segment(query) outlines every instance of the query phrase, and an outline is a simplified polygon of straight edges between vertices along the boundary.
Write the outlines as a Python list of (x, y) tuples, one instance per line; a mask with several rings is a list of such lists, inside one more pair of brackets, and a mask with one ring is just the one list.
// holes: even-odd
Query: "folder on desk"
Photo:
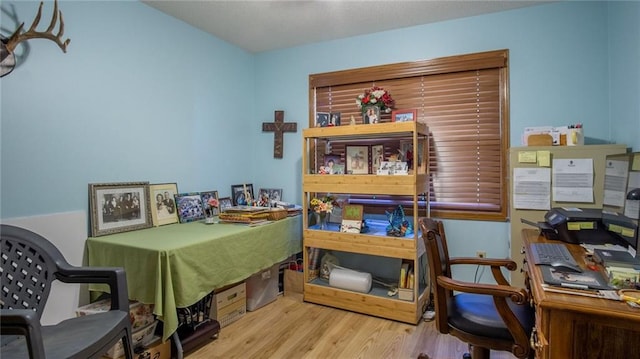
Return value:
[(579, 273), (561, 271), (548, 266), (540, 266), (544, 282), (551, 285), (573, 289), (596, 290), (607, 290), (611, 289), (607, 281), (599, 272), (591, 271), (586, 271)]
[(594, 258), (598, 263), (602, 263), (606, 267), (612, 266), (619, 267), (625, 267), (629, 268), (640, 269), (640, 259), (632, 256), (629, 252), (625, 251), (614, 250), (604, 249), (594, 249)]

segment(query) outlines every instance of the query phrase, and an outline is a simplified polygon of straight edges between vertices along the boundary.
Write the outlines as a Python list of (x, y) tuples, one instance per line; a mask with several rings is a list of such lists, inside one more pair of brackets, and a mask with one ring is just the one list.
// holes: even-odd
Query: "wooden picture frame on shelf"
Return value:
[(316, 115), (316, 127), (328, 127), (330, 122), (330, 113), (324, 112), (317, 112)]
[(341, 124), (341, 113), (339, 112), (334, 112), (330, 113), (330, 118), (328, 126), (340, 126)]
[(123, 182), (121, 183), (113, 183), (89, 184), (89, 198), (90, 206), (91, 234), (93, 237), (141, 229), (148, 228), (152, 226), (150, 210), (149, 187), (149, 182)]
[(376, 174), (380, 168), (385, 159), (384, 156), (384, 147), (383, 143), (378, 145), (372, 145), (371, 148), (371, 152), (372, 174)]
[(175, 196), (178, 192), (177, 183), (163, 183), (161, 184), (153, 184), (149, 185), (150, 199), (152, 203), (150, 207), (151, 211), (153, 226), (158, 226), (176, 223), (179, 222), (175, 200)]
[(346, 156), (345, 166), (347, 174), (369, 174), (369, 146), (346, 146), (345, 149)]
[(404, 109), (402, 110), (393, 110), (392, 113), (391, 118), (392, 122), (413, 122), (417, 121), (417, 110), (415, 109)]
[(344, 174), (345, 170), (344, 169), (344, 165), (341, 160), (341, 155), (324, 155), (324, 166), (320, 169), (319, 174)]
[(363, 115), (363, 123), (366, 124), (376, 124), (381, 122), (380, 115), (381, 115), (380, 108), (381, 107), (375, 106), (367, 106), (364, 108)]

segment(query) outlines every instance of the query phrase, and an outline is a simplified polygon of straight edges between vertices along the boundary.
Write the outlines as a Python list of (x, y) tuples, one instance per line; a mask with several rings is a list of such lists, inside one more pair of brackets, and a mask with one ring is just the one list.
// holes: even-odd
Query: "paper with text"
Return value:
[(553, 201), (560, 202), (571, 202), (594, 203), (593, 186), (593, 179), (594, 175), (593, 166), (593, 159), (589, 158), (583, 159), (553, 159), (552, 185)]
[(550, 174), (551, 170), (548, 168), (514, 168), (513, 175), (513, 204), (515, 209), (526, 209), (549, 210), (551, 201), (550, 196), (551, 191)]
[(627, 161), (613, 160), (607, 160), (605, 164), (605, 170), (604, 193), (603, 203), (607, 205), (620, 207), (624, 206), (626, 195), (626, 188), (629, 164)]

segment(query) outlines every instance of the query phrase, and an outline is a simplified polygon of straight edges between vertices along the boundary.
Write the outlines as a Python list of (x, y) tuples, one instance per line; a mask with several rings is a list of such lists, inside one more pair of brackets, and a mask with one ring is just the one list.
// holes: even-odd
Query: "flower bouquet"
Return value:
[(316, 197), (312, 198), (310, 202), (310, 206), (313, 211), (316, 215), (316, 221), (319, 225), (321, 229), (326, 229), (327, 223), (328, 218), (334, 207), (338, 205), (338, 204), (332, 196), (327, 195), (322, 197)]
[(393, 99), (388, 91), (380, 87), (374, 86), (373, 88), (367, 89), (361, 94), (356, 98), (356, 103), (358, 107), (361, 111), (364, 116), (367, 108), (371, 106), (379, 107), (380, 112), (390, 113), (392, 108), (395, 104), (395, 100)]

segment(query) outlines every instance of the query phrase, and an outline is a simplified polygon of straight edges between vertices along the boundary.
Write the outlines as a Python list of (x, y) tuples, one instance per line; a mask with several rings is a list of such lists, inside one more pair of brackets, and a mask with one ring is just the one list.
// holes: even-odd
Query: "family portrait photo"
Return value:
[(178, 222), (178, 218), (175, 201), (175, 196), (178, 192), (176, 183), (166, 183), (162, 184), (154, 184), (150, 185), (150, 194), (152, 202), (151, 210), (152, 214), (153, 224), (155, 226), (176, 223)]

